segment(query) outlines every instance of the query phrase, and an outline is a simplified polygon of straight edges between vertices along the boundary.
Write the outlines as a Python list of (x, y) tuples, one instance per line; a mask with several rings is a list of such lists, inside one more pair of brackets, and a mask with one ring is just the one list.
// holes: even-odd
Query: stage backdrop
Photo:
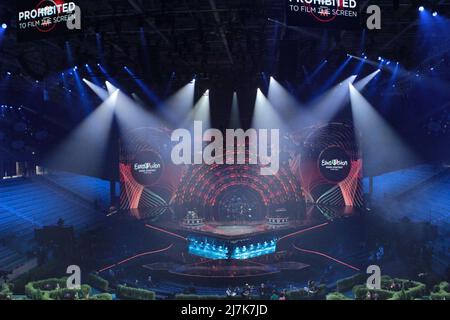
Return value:
[(245, 203), (241, 198), (251, 199), (255, 207), (245, 209), (258, 211), (262, 216), (280, 208), (294, 209), (303, 203), (337, 207), (356, 207), (364, 205), (361, 185), (362, 163), (355, 141), (354, 131), (351, 125), (339, 123), (331, 123), (325, 125), (306, 128), (301, 130), (282, 133), (281, 142), (280, 168), (277, 174), (272, 176), (261, 176), (259, 165), (173, 165), (170, 155), (174, 144), (170, 139), (171, 130), (164, 128), (139, 128), (128, 133), (122, 141), (120, 163), (121, 197), (121, 209), (135, 211), (138, 218), (156, 218), (168, 212), (175, 213), (180, 211), (195, 210), (211, 220), (220, 220), (225, 215), (233, 210), (233, 198)]

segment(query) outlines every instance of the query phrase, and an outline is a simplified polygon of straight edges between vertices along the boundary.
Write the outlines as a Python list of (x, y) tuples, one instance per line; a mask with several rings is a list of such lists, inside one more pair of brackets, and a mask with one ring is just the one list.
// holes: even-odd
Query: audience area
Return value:
[[(56, 224), (63, 221), (65, 226), (73, 226), (76, 232), (82, 232), (96, 227), (105, 218), (104, 210), (109, 202), (109, 182), (94, 178), (64, 173), (60, 173), (49, 176), (26, 178), (19, 178), (0, 181), (0, 242), (0, 271), (12, 271), (29, 259), (27, 255), (33, 243), (35, 229)], [(86, 202), (79, 198), (85, 198)]]
[[(373, 192), (371, 199), (372, 206), (377, 213), (390, 220), (399, 221), (425, 222), (437, 226), (439, 238), (433, 243), (433, 269), (439, 273), (444, 273), (450, 264), (450, 168), (446, 166), (438, 165), (425, 164), (402, 170), (388, 173), (373, 178)], [(364, 178), (364, 187), (365, 193), (369, 193), (369, 178)]]

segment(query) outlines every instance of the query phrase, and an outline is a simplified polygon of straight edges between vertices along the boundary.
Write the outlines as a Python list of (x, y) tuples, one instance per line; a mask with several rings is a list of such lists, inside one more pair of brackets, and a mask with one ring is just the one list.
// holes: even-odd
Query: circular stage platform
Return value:
[(297, 272), (309, 268), (309, 265), (297, 262), (287, 262), (274, 265), (268, 265), (252, 261), (245, 260), (239, 261), (230, 261), (223, 260), (219, 261), (208, 261), (192, 264), (184, 265), (180, 265), (173, 263), (156, 263), (144, 265), (144, 268), (151, 271), (165, 271), (173, 275), (181, 276), (185, 277), (226, 279), (235, 278), (251, 278), (275, 275), (281, 272), (288, 271), (293, 271)]
[(188, 265), (183, 265), (169, 271), (171, 274), (190, 277), (205, 278), (240, 278), (259, 277), (277, 274), (280, 270), (272, 266), (249, 261), (227, 261), (224, 260), (220, 261), (208, 261), (200, 263)]

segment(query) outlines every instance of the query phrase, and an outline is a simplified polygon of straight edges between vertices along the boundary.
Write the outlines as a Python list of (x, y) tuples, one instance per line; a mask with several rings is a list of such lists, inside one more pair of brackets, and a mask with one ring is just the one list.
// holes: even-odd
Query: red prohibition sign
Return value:
[[(35, 9), (38, 10), (44, 2), (51, 2), (56, 8), (57, 4), (62, 4), (65, 2), (62, 0), (41, 0), (37, 5)], [(52, 24), (48, 29), (43, 29), (38, 26), (35, 27), (41, 32), (47, 33), (48, 32), (52, 31), (56, 26), (56, 24)], [(60, 16), (60, 12), (58, 10), (57, 14), (58, 18)]]
[[(331, 22), (336, 19), (337, 16), (335, 15), (333, 15), (327, 19), (322, 18), (318, 16), (311, 10), (310, 13), (315, 19), (322, 23), (327, 23)], [(343, 7), (342, 0), (337, 0), (338, 5), (338, 9), (343, 9)], [(311, 8), (311, 4), (306, 4), (307, 7)]]

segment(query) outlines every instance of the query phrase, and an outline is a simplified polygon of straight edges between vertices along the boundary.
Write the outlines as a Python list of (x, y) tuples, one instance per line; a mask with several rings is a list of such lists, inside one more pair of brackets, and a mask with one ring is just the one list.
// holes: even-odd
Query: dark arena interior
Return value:
[(110, 0), (21, 0), (0, 2), (0, 300), (450, 300), (450, 1), (446, 0)]

